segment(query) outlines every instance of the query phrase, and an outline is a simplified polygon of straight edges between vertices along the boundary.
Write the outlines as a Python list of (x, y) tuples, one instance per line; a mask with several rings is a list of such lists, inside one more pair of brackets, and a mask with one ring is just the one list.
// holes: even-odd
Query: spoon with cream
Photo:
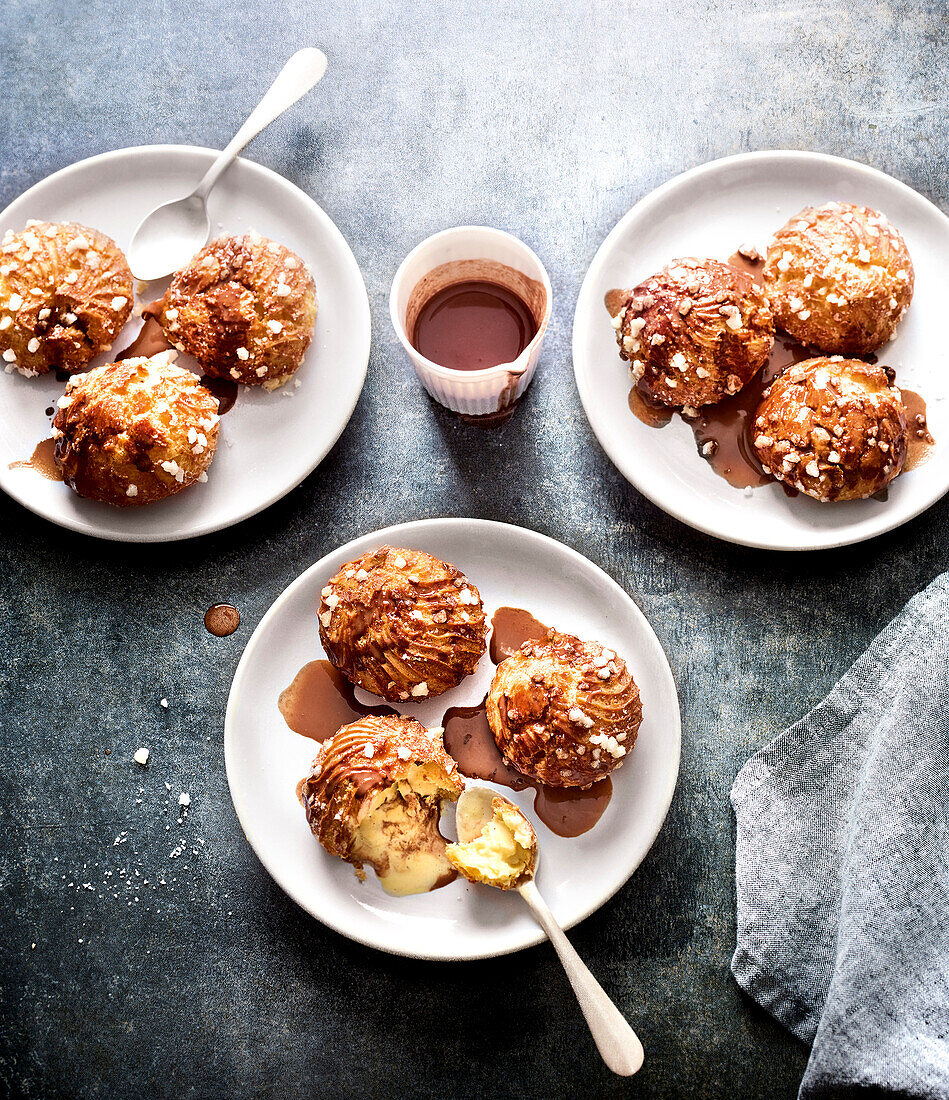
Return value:
[(458, 800), (456, 808), (457, 843), (448, 845), (446, 854), (453, 866), (470, 881), (518, 892), (555, 948), (577, 998), (598, 1050), (607, 1066), (618, 1075), (631, 1076), (641, 1068), (644, 1056), (642, 1044), (633, 1030), (580, 958), (540, 894), (534, 881), (539, 855), (536, 835), (529, 821), (512, 802), (487, 787), (468, 787)]

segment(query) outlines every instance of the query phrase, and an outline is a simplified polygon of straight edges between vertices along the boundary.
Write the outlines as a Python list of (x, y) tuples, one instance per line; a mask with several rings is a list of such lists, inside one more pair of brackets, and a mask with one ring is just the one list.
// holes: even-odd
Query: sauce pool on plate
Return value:
[(534, 810), (538, 817), (556, 835), (569, 838), (581, 835), (593, 827), (607, 808), (612, 795), (612, 780), (608, 776), (586, 788), (556, 788), (531, 779), (507, 766), (495, 742), (487, 718), (484, 699), (478, 706), (449, 708), (443, 719), (445, 749), (457, 762), (460, 773), (467, 777), (496, 783), (516, 791), (534, 789)]
[(55, 462), (54, 455), (55, 441), (52, 437), (38, 443), (29, 459), (16, 461), (9, 464), (9, 468), (31, 468), (45, 478), (52, 481), (63, 481), (62, 474)]
[(356, 699), (353, 686), (331, 662), (325, 659), (317, 659), (303, 666), (279, 697), (278, 707), (288, 727), (295, 732), (319, 742), (327, 740), (341, 728), (367, 715), (391, 715), (397, 712), (387, 705), (364, 705)]

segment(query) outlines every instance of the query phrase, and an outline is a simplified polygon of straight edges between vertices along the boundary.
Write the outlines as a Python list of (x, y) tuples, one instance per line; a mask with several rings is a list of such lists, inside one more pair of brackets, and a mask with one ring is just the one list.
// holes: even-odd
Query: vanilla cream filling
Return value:
[(452, 864), (469, 880), (505, 888), (512, 885), (531, 867), (533, 859), (534, 836), (530, 824), (517, 808), (500, 799), (495, 799), (492, 804), (493, 815), (476, 838), (468, 842), (449, 845), (447, 851)]
[(397, 783), (378, 794), (356, 829), (352, 857), (373, 866), (385, 891), (398, 896), (428, 892), (454, 870), (445, 855), (446, 842), (438, 831), (438, 800), (427, 801), (424, 796), (434, 796), (439, 790), (438, 785), (418, 776), (418, 787), (411, 787), (406, 783)]

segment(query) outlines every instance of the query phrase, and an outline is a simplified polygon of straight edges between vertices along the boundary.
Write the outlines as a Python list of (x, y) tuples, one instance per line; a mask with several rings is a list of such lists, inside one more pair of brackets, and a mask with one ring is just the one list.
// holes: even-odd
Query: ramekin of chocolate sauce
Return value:
[(511, 406), (522, 396), (535, 372), (551, 309), (551, 287), (546, 271), (534, 252), (512, 235), (487, 227), (463, 226), (433, 235), (410, 252), (395, 275), (390, 295), (390, 313), (393, 325), (426, 391), (447, 408), (465, 416), (489, 416)]

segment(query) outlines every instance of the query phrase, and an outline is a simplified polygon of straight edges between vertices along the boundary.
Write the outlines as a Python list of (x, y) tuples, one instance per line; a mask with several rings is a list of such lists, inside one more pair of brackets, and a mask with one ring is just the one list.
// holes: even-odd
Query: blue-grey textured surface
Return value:
[(737, 819), (737, 948), (731, 967), (742, 988), (813, 1047), (801, 1091), (802, 1100), (834, 1097), (843, 1087), (872, 1086), (902, 1095), (939, 1100), (949, 1095), (949, 927), (949, 850), (945, 809), (949, 798), (949, 677), (949, 574), (943, 574), (891, 622), (818, 707), (747, 762), (730, 792)]
[[(324, 47), (331, 68), (313, 97), (275, 124), (248, 152), (313, 194), (349, 239), (368, 283), (375, 331), (368, 383), (350, 425), (320, 470), (263, 515), (223, 534), (165, 548), (105, 544), (61, 532), (3, 499), (0, 820), (0, 1089), (26, 1097), (493, 1096), (794, 1097), (808, 1051), (737, 990), (728, 965), (734, 943), (734, 830), (727, 792), (743, 760), (819, 700), (886, 622), (947, 564), (947, 503), (867, 546), (798, 557), (740, 550), (693, 533), (641, 499), (608, 464), (586, 424), (574, 386), (568, 349), (573, 307), (582, 276), (606, 232), (635, 200), (677, 172), (730, 152), (771, 147), (809, 148), (849, 156), (889, 171), (947, 209), (946, 10), (941, 1), (855, 4), (826, 0), (531, 4), (418, 0), (403, 4), (278, 0), (54, 4), (7, 0), (1, 49), (0, 204), (61, 165), (110, 148), (164, 141), (223, 146), (289, 52), (304, 42)], [(245, 639), (277, 593), (310, 562), (353, 536), (398, 520), (446, 513), (498, 518), (546, 532), (591, 556), (627, 588), (658, 630), (680, 687), (684, 728), (683, 772), (669, 818), (652, 852), (625, 890), (573, 934), (574, 941), (645, 1040), (647, 1065), (631, 1083), (612, 1078), (599, 1064), (552, 952), (540, 946), (512, 959), (447, 967), (389, 958), (337, 938), (294, 907), (262, 870), (241, 834), (226, 792), (221, 731), (227, 689)], [(387, 323), (389, 280), (408, 248), (435, 229), (476, 221), (514, 231), (536, 249), (552, 275), (556, 307), (540, 373), (513, 421), (493, 434), (465, 425), (432, 405), (419, 388)], [(229, 640), (212, 639), (200, 624), (206, 606), (225, 598), (241, 608), (244, 624)], [(154, 752), (145, 776), (130, 759), (144, 741)], [(178, 791), (192, 795), (186, 826), (175, 823)]]

